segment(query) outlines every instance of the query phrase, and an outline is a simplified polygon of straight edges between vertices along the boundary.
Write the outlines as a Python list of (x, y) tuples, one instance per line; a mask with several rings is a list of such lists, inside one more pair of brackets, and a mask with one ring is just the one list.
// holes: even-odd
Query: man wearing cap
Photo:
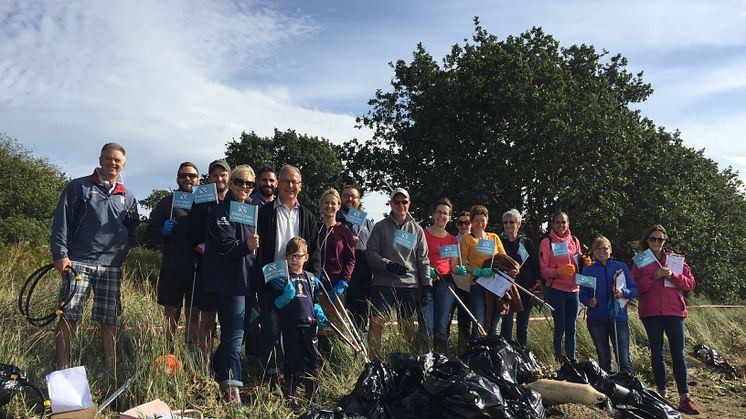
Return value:
[(308, 209), (300, 205), (298, 197), (302, 189), (302, 177), (299, 169), (291, 165), (284, 165), (279, 172), (278, 197), (270, 204), (265, 205), (259, 209), (257, 231), (261, 238), (257, 256), (257, 273), (255, 277), (254, 288), (257, 292), (260, 307), (261, 341), (261, 361), (267, 363), (265, 371), (270, 383), (270, 390), (277, 395), (282, 395), (277, 376), (278, 372), (275, 347), (278, 341), (280, 331), (278, 313), (273, 301), (278, 295), (274, 289), (265, 283), (261, 268), (266, 265), (286, 258), (285, 250), (288, 241), (295, 236), (301, 236), (307, 243), (308, 260), (304, 265), (304, 271), (312, 273), (318, 277), (320, 273), (320, 256), (318, 246), (318, 231), (316, 227), (317, 217)]
[(368, 240), (366, 254), (373, 275), (372, 279), (371, 300), (372, 310), (368, 338), (369, 348), (374, 354), (380, 349), (381, 337), (385, 319), (393, 307), (397, 309), (400, 327), (411, 337), (414, 328), (412, 317), (423, 305), (432, 300), (432, 281), (429, 274), (430, 269), (427, 245), (423, 230), (415, 221), (408, 211), (410, 204), (408, 192), (402, 188), (398, 188), (391, 192), (389, 204), (391, 208), (391, 214), (374, 226)]
[(195, 253), (196, 263), (194, 305), (199, 311), (199, 321), (192, 320), (197, 327), (197, 346), (201, 352), (201, 356), (208, 357), (211, 344), (211, 336), (215, 328), (216, 310), (216, 303), (213, 294), (209, 294), (205, 290), (203, 275), (203, 259), (205, 238), (207, 230), (207, 219), (209, 212), (219, 204), (226, 197), (228, 190), (228, 184), (231, 168), (225, 160), (220, 159), (209, 163), (207, 183), (214, 183), (216, 187), (218, 200), (214, 202), (206, 202), (193, 205), (188, 218), (188, 226), (190, 245)]
[[(199, 318), (199, 311), (192, 306), (192, 291), (195, 286), (194, 269), (195, 254), (188, 235), (188, 217), (190, 209), (174, 207), (174, 193), (161, 199), (151, 213), (147, 229), (148, 245), (152, 248), (160, 248), (163, 253), (157, 288), (157, 302), (164, 307), (164, 314), (167, 320), (166, 329), (166, 337), (168, 344), (172, 345), (174, 333), (179, 320), (181, 307), (185, 300), (185, 316), (188, 322)], [(184, 162), (178, 167), (176, 180), (179, 192), (192, 193), (193, 186), (200, 185), (199, 172), (195, 164), (191, 162)], [(197, 329), (190, 324), (187, 328), (189, 331), (188, 342), (197, 342)]]
[(336, 220), (341, 222), (352, 231), (355, 244), (355, 266), (351, 276), (350, 286), (347, 292), (346, 306), (351, 312), (357, 328), (363, 330), (367, 329), (368, 315), (368, 303), (370, 295), (371, 277), (371, 272), (365, 256), (365, 252), (368, 240), (375, 222), (370, 218), (366, 218), (361, 225), (351, 223), (345, 219), (351, 208), (360, 209), (362, 194), (359, 188), (354, 185), (345, 185), (341, 192), (341, 207), (337, 214)]
[(72, 180), (62, 192), (55, 210), (50, 241), (50, 247), (56, 269), (62, 272), (71, 266), (80, 278), (75, 293), (57, 325), (55, 339), (57, 364), (60, 369), (68, 367), (72, 337), (75, 333), (91, 289), (95, 295), (91, 319), (100, 323), (104, 362), (110, 367), (114, 367), (116, 350), (115, 336), (117, 319), (121, 313), (121, 266), (131, 247), (135, 246), (139, 219), (136, 198), (125, 189), (120, 174), (126, 163), (124, 147), (116, 143), (107, 143), (102, 148), (99, 160), (100, 164), (91, 175)]

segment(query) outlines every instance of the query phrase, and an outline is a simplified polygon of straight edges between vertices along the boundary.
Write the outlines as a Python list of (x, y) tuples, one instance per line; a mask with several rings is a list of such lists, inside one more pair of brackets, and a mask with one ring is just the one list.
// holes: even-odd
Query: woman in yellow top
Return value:
[[(466, 270), (472, 277), (472, 283), (470, 287), (469, 306), (472, 313), (480, 325), (484, 325), (486, 305), (485, 300), (487, 290), (476, 282), (477, 276), (488, 277), (494, 276), (490, 268), (481, 269), (484, 263), (492, 259), (494, 254), (506, 254), (498, 235), (494, 233), (489, 233), (485, 231), (488, 221), (488, 209), (482, 205), (473, 205), (470, 210), (472, 229), (471, 233), (464, 235), (460, 242), (461, 257), (466, 266)], [(500, 312), (496, 310), (493, 314), (489, 332), (496, 335), (500, 319)], [(477, 325), (472, 326), (472, 339), (477, 339), (479, 335)]]

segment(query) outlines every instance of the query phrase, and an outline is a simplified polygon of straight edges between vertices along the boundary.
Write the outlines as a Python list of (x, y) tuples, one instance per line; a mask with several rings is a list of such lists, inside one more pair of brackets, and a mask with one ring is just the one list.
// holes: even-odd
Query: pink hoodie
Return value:
[[(692, 291), (695, 287), (695, 280), (689, 267), (685, 262), (682, 274), (671, 274), (671, 281), (677, 288), (665, 287), (663, 278), (655, 279), (653, 275), (661, 267), (656, 263), (652, 263), (641, 269), (635, 265), (632, 269), (632, 275), (637, 282), (639, 294), (638, 313), (640, 318), (655, 316), (664, 316), (687, 317), (687, 311), (682, 291)], [(666, 267), (666, 254), (660, 264)]]
[[(568, 264), (573, 264), (577, 266), (577, 256), (580, 253), (579, 242), (574, 239), (569, 229), (568, 229), (564, 237), (559, 237), (554, 230), (551, 230), (549, 237), (543, 239), (540, 244), (539, 250), (540, 252), (539, 259), (541, 275), (546, 281), (546, 286), (559, 290), (567, 292), (578, 292), (579, 288), (576, 283), (574, 275), (564, 276), (558, 275), (557, 270), (562, 267)], [(550, 245), (550, 238), (552, 243), (567, 243), (568, 255), (560, 256), (555, 256)]]

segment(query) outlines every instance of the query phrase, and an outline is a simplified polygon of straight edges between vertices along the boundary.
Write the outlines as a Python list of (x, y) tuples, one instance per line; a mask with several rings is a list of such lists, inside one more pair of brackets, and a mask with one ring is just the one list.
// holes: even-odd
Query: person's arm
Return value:
[(50, 248), (56, 268), (61, 272), (66, 266), (70, 265), (70, 261), (68, 257), (68, 234), (69, 224), (75, 219), (74, 208), (74, 201), (77, 199), (82, 199), (82, 197), (73, 197), (74, 194), (69, 184), (61, 194), (54, 212), (50, 240)]
[(552, 254), (549, 242), (549, 239), (543, 239), (540, 243), (539, 263), (541, 276), (546, 280), (552, 279), (558, 276), (557, 269), (550, 266), (550, 262)]
[(151, 211), (146, 232), (146, 246), (152, 249), (156, 249), (160, 248), (163, 240), (165, 239), (162, 231), (164, 223), (169, 215), (170, 205), (168, 197), (165, 197), (159, 201), (155, 208)]
[(414, 250), (418, 264), (417, 268), (419, 277), (420, 284), (423, 286), (432, 286), (432, 279), (430, 276), (430, 264), (428, 256), (428, 247), (423, 228), (419, 228), (415, 231), (417, 243)]
[(386, 270), (386, 261), (381, 254), (382, 245), (381, 240), (381, 236), (384, 226), (381, 224), (386, 221), (382, 221), (375, 225), (368, 240), (366, 251), (366, 257), (371, 269)]
[(472, 245), (472, 240), (468, 235), (464, 235), (461, 240), (459, 244), (461, 253), (462, 261), (464, 264), (468, 275), (473, 273), (474, 268), (481, 268), (481, 266), (471, 266), (470, 260), (471, 256), (471, 252), (475, 250)]
[[(588, 306), (590, 301), (593, 297), (593, 289), (585, 286), (580, 286), (579, 297), (580, 302), (584, 305)], [(582, 274), (585, 275), (592, 276), (592, 271), (589, 266), (583, 269)], [(597, 279), (597, 285), (598, 283), (598, 277)]]
[(129, 248), (133, 248), (137, 246), (137, 228), (140, 222), (140, 219), (138, 209), (138, 204), (136, 198), (131, 195), (132, 201), (131, 205), (128, 209), (127, 213), (125, 217), (124, 224), (128, 231), (128, 240)]

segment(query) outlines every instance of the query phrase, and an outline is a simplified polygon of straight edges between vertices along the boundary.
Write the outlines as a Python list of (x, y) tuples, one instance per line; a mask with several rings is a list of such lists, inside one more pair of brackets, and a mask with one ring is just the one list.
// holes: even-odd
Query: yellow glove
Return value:
[(572, 264), (568, 264), (558, 269), (557, 268), (557, 272), (558, 276), (570, 276), (575, 274), (576, 270), (575, 266)]

